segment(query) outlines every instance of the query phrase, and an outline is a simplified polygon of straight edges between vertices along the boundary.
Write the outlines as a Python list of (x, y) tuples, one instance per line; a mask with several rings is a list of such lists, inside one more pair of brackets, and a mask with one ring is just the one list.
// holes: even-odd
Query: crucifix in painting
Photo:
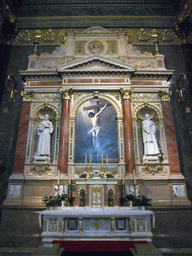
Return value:
[[(92, 127), (88, 132), (88, 134), (91, 134), (92, 138), (92, 142), (95, 155), (97, 152), (97, 139), (99, 132), (101, 128), (100, 123), (100, 115), (108, 105), (109, 107), (110, 105), (109, 103), (105, 103), (105, 105), (101, 104), (97, 101), (97, 103), (98, 104), (87, 107), (84, 107), (83, 110), (86, 111), (91, 120)], [(87, 111), (90, 110), (94, 110), (90, 112)]]
[(102, 155), (108, 155), (111, 162), (118, 162), (118, 157), (117, 134), (117, 129), (116, 114), (114, 109), (110, 103), (102, 99), (96, 100), (92, 99), (83, 103), (80, 107), (77, 112), (76, 121), (76, 127), (75, 160), (76, 162), (81, 163), (85, 161), (85, 155), (92, 155), (92, 160), (94, 164), (102, 161)]

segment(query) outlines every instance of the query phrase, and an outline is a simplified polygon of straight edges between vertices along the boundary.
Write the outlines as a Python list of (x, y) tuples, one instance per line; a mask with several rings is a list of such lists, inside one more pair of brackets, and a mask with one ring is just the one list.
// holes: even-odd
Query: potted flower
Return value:
[(68, 198), (70, 206), (74, 206), (73, 205), (75, 198), (76, 197), (71, 196)]
[(134, 206), (133, 205), (132, 202), (133, 204), (133, 200), (137, 197), (133, 194), (128, 194), (126, 197), (127, 199), (130, 203), (130, 207)]
[(56, 204), (56, 200), (55, 199), (53, 196), (48, 196), (50, 197), (45, 196), (42, 200), (44, 205), (45, 203), (46, 205), (46, 207), (50, 209), (53, 209)]
[(145, 206), (143, 207), (151, 205), (152, 199), (147, 197), (148, 196), (142, 195), (140, 196), (141, 206)]
[(135, 198), (134, 199), (133, 201), (135, 206), (139, 206), (143, 209), (145, 209), (145, 206), (151, 205), (151, 203), (152, 199), (147, 197), (148, 196), (142, 195), (140, 196), (139, 196)]
[(67, 198), (67, 194), (63, 194), (59, 195), (59, 197), (61, 201), (61, 206), (63, 207), (64, 206), (64, 202), (68, 200), (66, 200)]

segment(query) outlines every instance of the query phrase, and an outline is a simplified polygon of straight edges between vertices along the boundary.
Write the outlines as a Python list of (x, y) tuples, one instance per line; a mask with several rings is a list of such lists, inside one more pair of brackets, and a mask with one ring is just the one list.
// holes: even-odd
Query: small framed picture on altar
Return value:
[(124, 219), (117, 219), (116, 222), (116, 229), (119, 230), (125, 230), (126, 228), (126, 220)]
[(54, 195), (56, 196), (57, 195), (66, 194), (67, 189), (66, 186), (67, 185), (55, 185), (54, 190)]

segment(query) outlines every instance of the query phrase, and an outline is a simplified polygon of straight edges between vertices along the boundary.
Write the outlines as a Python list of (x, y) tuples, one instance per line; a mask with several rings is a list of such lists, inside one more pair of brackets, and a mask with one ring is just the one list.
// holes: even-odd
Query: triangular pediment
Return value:
[(85, 57), (61, 66), (57, 68), (57, 71), (60, 72), (67, 72), (74, 71), (72, 72), (79, 71), (85, 71), (83, 72), (90, 71), (102, 71), (100, 72), (107, 71), (119, 71), (134, 72), (136, 69), (137, 68), (129, 64), (114, 59), (108, 58), (102, 56), (98, 56), (94, 55), (94, 56)]

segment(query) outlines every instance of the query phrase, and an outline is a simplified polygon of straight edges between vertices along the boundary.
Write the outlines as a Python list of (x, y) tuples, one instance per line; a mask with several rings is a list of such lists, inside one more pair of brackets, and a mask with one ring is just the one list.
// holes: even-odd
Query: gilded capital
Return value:
[(170, 101), (170, 96), (172, 95), (172, 91), (166, 92), (168, 91), (162, 91), (160, 90), (158, 94), (161, 99), (161, 101)]
[(127, 99), (131, 99), (132, 89), (127, 90), (129, 89), (125, 89), (121, 88), (120, 92), (122, 96), (123, 101), (124, 100)]
[(62, 99), (69, 100), (71, 99), (71, 94), (72, 96), (73, 90), (71, 89), (60, 89), (60, 93), (62, 97)]

